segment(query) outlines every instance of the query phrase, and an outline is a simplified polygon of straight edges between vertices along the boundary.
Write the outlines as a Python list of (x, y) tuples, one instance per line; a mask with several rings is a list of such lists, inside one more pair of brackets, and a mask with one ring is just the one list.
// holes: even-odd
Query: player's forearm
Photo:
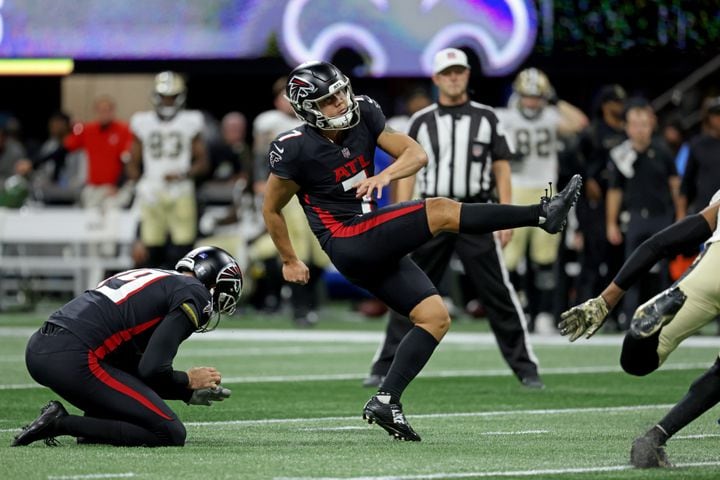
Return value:
[(626, 261), (614, 279), (616, 285), (625, 290), (634, 284), (641, 275), (649, 270), (658, 260), (672, 256), (682, 252), (690, 247), (698, 245), (708, 238), (712, 233), (710, 226), (704, 217), (698, 213), (687, 217), (655, 234), (639, 246)]
[(511, 171), (510, 165), (508, 160), (498, 160), (493, 162), (492, 167), (493, 173), (495, 177), (497, 195), (499, 204), (512, 204)]
[(274, 244), (277, 249), (283, 263), (289, 262), (298, 259), (290, 239), (286, 221), (281, 212), (264, 209), (263, 215), (267, 230)]
[(606, 202), (606, 224), (608, 227), (617, 225), (618, 221), (620, 206), (622, 202), (622, 194), (621, 190), (617, 189), (611, 189), (607, 191)]
[(392, 164), (383, 171), (388, 175), (391, 181), (402, 179), (413, 175), (416, 173), (428, 163), (427, 153), (418, 145), (412, 145), (405, 148)]

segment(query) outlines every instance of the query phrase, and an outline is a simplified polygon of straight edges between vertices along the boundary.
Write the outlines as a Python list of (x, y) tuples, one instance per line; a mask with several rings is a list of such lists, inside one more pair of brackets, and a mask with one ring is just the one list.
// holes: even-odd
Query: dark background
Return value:
[[(642, 96), (652, 100), (669, 89), (717, 55), (720, 44), (720, 3), (716, 0), (685, 2), (674, 0), (647, 1), (643, 0), (537, 0), (538, 31), (535, 48), (521, 68), (531, 66), (540, 68), (548, 74), (560, 97), (580, 107), (589, 114), (593, 113), (595, 96), (602, 84), (619, 83), (632, 95)], [(290, 68), (280, 57), (253, 60), (225, 59), (196, 61), (75, 61), (75, 73), (154, 73), (167, 69), (186, 73), (188, 81), (188, 107), (205, 110), (219, 118), (230, 110), (243, 111), (251, 122), (258, 113), (272, 107), (271, 85), (276, 78), (289, 72)], [(10, 112), (20, 120), (25, 139), (45, 137), (46, 118), (61, 105), (59, 77), (0, 77), (0, 111)], [(425, 78), (359, 78), (352, 75), (364, 61), (351, 50), (339, 50), (332, 60), (351, 77), (355, 93), (370, 95), (382, 105), (387, 116), (401, 113), (403, 95), (417, 85), (431, 89), (431, 82)], [(493, 106), (502, 105), (509, 95), (514, 74), (504, 77), (482, 78), (478, 57), (471, 53), (470, 58), (474, 73), (471, 80), (472, 99)], [(670, 105), (659, 112), (661, 120), (671, 114), (686, 116), (697, 110), (703, 96), (720, 94), (720, 74), (714, 72), (699, 83), (695, 89), (683, 96), (681, 106)]]

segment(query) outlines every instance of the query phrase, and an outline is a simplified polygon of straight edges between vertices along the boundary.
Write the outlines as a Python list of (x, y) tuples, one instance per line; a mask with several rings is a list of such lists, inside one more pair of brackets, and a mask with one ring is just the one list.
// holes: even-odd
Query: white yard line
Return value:
[(524, 431), (507, 431), (501, 432), (503, 431), (493, 432), (482, 432), (478, 435), (492, 436), (497, 435), (521, 435), (540, 434), (544, 434), (549, 433), (549, 430), (526, 430)]
[[(593, 407), (554, 409), (503, 410), (480, 412), (438, 413), (410, 415), (412, 419), (445, 418), (490, 417), (512, 415), (545, 415), (587, 413), (602, 413), (625, 412), (663, 409), (667, 409), (673, 406), (672, 404), (654, 404), (650, 405), (620, 406), (614, 407)], [(290, 424), (312, 422), (342, 422), (358, 420), (359, 416), (339, 416), (335, 417), (312, 417), (245, 420), (216, 421), (208, 422), (186, 422), (185, 426), (197, 427), (214, 426), (246, 426), (276, 424)]]
[(138, 475), (132, 472), (128, 472), (126, 473), (107, 473), (85, 474), (57, 476), (47, 476), (48, 480), (73, 480), (96, 479), (101, 479), (124, 478), (130, 478)]
[[(382, 340), (384, 333), (380, 331), (327, 330), (303, 331), (291, 329), (272, 330), (256, 329), (220, 329), (204, 334), (199, 334), (191, 336), (188, 342), (244, 341), (253, 342), (278, 342), (363, 343), (377, 344)], [(590, 341), (580, 341), (570, 344), (566, 337), (558, 335), (550, 335), (530, 334), (531, 344), (539, 346), (565, 346), (569, 348), (585, 348), (595, 346), (618, 346), (622, 344), (624, 336), (620, 334), (594, 336)], [(443, 344), (497, 345), (494, 335), (489, 333), (455, 332), (451, 330), (443, 340)], [(26, 327), (0, 327), (0, 338), (28, 338), (38, 329)], [(699, 347), (717, 348), (720, 343), (716, 337), (694, 336), (683, 341), (684, 345)]]
[[(184, 358), (199, 357), (224, 357), (265, 356), (271, 356), (333, 354), (356, 353), (372, 353), (373, 348), (369, 346), (319, 346), (298, 346), (276, 347), (248, 347), (240, 346), (229, 348), (206, 349), (190, 348), (182, 350), (179, 355)], [(2, 357), (0, 357), (0, 362), (2, 362)]]
[(367, 427), (363, 426), (341, 426), (337, 427), (303, 427), (297, 430), (304, 431), (337, 431), (360, 430), (366, 430)]
[[(260, 375), (229, 377), (224, 377), (222, 381), (226, 384), (300, 382), (309, 381), (332, 381), (355, 380), (364, 379), (367, 375), (366, 371), (361, 373), (312, 374), (278, 375)], [(509, 377), (513, 375), (510, 370), (504, 368), (500, 369), (474, 370), (451, 370), (427, 371), (421, 372), (419, 376), (425, 378), (455, 378), (466, 377), (471, 378), (494, 377)], [(619, 373), (623, 370), (617, 365), (608, 366), (568, 367), (543, 368), (540, 373), (548, 375), (571, 375), (593, 373)], [(670, 370), (679, 371), (686, 370), (705, 369), (709, 367), (710, 363), (700, 362), (694, 363), (678, 363), (662, 365), (661, 370)], [(37, 384), (28, 383), (24, 384), (0, 384), (0, 390), (11, 390), (45, 388)]]
[(683, 435), (673, 436), (672, 439), (673, 440), (696, 439), (713, 438), (715, 438), (720, 437), (720, 434), (691, 434), (689, 435)]
[[(275, 477), (275, 480), (418, 480), (449, 479), (472, 478), (495, 477), (515, 477), (556, 475), (582, 473), (596, 473), (629, 470), (634, 468), (629, 465), (611, 465), (613, 466), (588, 467), (557, 469), (531, 470), (501, 471), (484, 471), (451, 473), (447, 472), (441, 473), (409, 475), (387, 476), (340, 477)], [(676, 467), (694, 467), (719, 466), (720, 462), (696, 462), (692, 463), (677, 464)]]

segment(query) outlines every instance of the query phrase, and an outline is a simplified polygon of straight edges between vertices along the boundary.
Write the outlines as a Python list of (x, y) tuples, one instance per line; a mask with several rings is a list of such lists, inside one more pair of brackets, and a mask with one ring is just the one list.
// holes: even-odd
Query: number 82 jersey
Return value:
[(517, 108), (496, 108), (496, 113), (505, 130), (508, 141), (512, 143), (516, 157), (511, 161), (512, 171), (512, 182), (514, 186), (529, 188), (546, 188), (548, 181), (556, 182), (559, 168), (558, 161), (558, 148), (557, 131), (560, 120), (560, 115), (555, 106), (545, 106), (536, 117), (530, 118), (525, 117)]

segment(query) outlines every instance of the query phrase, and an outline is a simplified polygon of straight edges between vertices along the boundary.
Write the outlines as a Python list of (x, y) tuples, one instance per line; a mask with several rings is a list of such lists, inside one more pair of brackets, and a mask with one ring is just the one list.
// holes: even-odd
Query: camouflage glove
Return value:
[(201, 405), (210, 406), (213, 401), (221, 401), (230, 396), (232, 392), (229, 389), (219, 386), (211, 388), (204, 388), (193, 391), (191, 398), (186, 402), (190, 405)]
[(589, 338), (602, 326), (608, 314), (609, 308), (605, 300), (600, 295), (572, 308), (561, 314), (561, 320), (559, 327), (561, 335), (570, 335), (570, 341), (573, 342), (584, 334)]

